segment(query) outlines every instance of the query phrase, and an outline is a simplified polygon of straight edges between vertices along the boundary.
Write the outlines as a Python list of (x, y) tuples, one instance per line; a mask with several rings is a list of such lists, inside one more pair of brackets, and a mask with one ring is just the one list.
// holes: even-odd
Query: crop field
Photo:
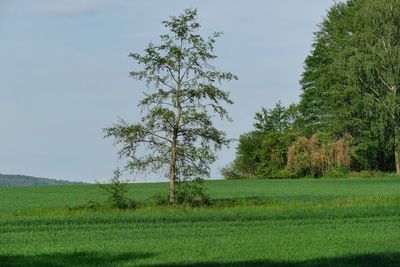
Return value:
[[(0, 266), (400, 266), (400, 178), (374, 178), (362, 179), (348, 178), (339, 179), (255, 180), (209, 181), (204, 184), (212, 199), (221, 200), (219, 205), (203, 208), (142, 206), (136, 211), (101, 210), (93, 211), (83, 208), (90, 200), (103, 201), (105, 197), (97, 185), (81, 185), (30, 187), (0, 187)], [(129, 185), (129, 197), (144, 202), (155, 194), (167, 192), (167, 183)]]

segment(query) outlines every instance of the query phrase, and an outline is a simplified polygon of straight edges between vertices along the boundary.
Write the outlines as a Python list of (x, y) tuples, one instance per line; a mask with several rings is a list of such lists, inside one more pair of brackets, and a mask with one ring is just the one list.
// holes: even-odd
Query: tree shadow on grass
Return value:
[(87, 252), (78, 252), (76, 253), (66, 253), (44, 254), (32, 256), (21, 255), (11, 256), (0, 255), (0, 266), (35, 266), (48, 267), (52, 266), (59, 267), (76, 266), (80, 267), (87, 266), (105, 266), (105, 267), (122, 265), (131, 266), (139, 264), (139, 266), (146, 267), (154, 266), (159, 267), (214, 267), (221, 267), (225, 266), (238, 267), (246, 266), (255, 267), (259, 267), (263, 266), (270, 267), (312, 267), (316, 266), (363, 267), (388, 266), (400, 266), (400, 253), (386, 253), (366, 254), (338, 257), (313, 259), (302, 261), (278, 261), (262, 260), (244, 261), (218, 262), (182, 263), (160, 264), (140, 264), (137, 260), (144, 260), (155, 256), (155, 254), (149, 253), (130, 253), (114, 254)]
[(264, 260), (229, 262), (220, 263), (220, 262), (191, 263), (164, 264), (152, 265), (150, 266), (165, 267), (215, 267), (224, 267), (222, 266), (239, 267), (245, 266), (254, 267), (313, 267), (317, 266), (344, 267), (367, 267), (400, 266), (400, 253), (378, 253), (374, 254), (365, 254), (328, 258), (321, 258), (302, 261), (290, 261), (284, 262)]
[(3, 267), (23, 266), (44, 267), (65, 267), (76, 266), (80, 267), (87, 266), (113, 266), (128, 262), (134, 264), (136, 260), (149, 258), (155, 255), (151, 253), (133, 253), (111, 254), (96, 252), (77, 252), (73, 253), (64, 253), (44, 254), (28, 256), (26, 255), (16, 255), (14, 256), (0, 255), (0, 266)]

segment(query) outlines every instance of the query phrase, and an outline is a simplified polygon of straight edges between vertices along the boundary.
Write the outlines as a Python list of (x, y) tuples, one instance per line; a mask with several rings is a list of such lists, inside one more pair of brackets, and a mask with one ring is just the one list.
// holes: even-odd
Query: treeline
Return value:
[(21, 175), (14, 175), (0, 174), (0, 186), (33, 186), (54, 185), (58, 185), (79, 184), (84, 184), (81, 182), (73, 182), (62, 180), (51, 179), (45, 178), (41, 178), (29, 176)]
[(225, 178), (252, 177), (276, 178), (333, 175), (342, 175), (349, 171), (359, 171), (368, 170), (400, 173), (398, 152), (400, 147), (400, 99), (399, 95), (400, 73), (400, 0), (377, 1), (373, 0), (351, 0), (345, 3), (337, 3), (329, 10), (314, 37), (313, 49), (305, 61), (305, 68), (301, 80), (302, 92), (299, 103), (286, 107), (278, 103), (271, 109), (262, 108), (255, 116), (254, 130), (240, 137), (235, 161), (221, 170)]

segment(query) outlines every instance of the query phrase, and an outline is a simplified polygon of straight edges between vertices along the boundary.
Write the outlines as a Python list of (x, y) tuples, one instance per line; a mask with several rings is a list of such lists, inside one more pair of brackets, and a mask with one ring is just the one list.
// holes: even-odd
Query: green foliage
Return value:
[(145, 114), (139, 123), (131, 124), (123, 120), (104, 130), (107, 137), (114, 137), (117, 144), (121, 144), (120, 156), (128, 158), (127, 170), (141, 172), (146, 170), (159, 171), (170, 178), (170, 203), (175, 204), (175, 181), (193, 179), (209, 175), (209, 165), (216, 160), (216, 151), (229, 144), (230, 140), (223, 131), (217, 129), (213, 124), (212, 116), (216, 115), (222, 119), (231, 120), (223, 104), (233, 104), (229, 97), (229, 93), (219, 87), (223, 82), (238, 79), (233, 73), (219, 71), (212, 65), (212, 61), (217, 57), (214, 52), (214, 45), (221, 33), (217, 32), (204, 39), (199, 33), (200, 26), (196, 9), (186, 9), (183, 14), (163, 22), (163, 26), (167, 28), (168, 33), (161, 35), (159, 44), (150, 43), (143, 54), (135, 53), (129, 54), (138, 64), (143, 66), (142, 70), (133, 71), (129, 74), (135, 79), (145, 81), (148, 91), (144, 93), (144, 98), (139, 102), (139, 106)]
[(290, 127), (294, 120), (293, 113), (292, 115), (289, 108), (285, 108), (279, 101), (273, 109), (269, 109), (262, 107), (261, 111), (256, 113), (254, 118), (256, 122), (254, 123), (254, 127), (258, 130), (262, 132), (282, 132), (286, 130)]
[(220, 171), (221, 175), (226, 179), (238, 179), (242, 178), (241, 175), (238, 170), (237, 166), (236, 166), (233, 162), (221, 168)]
[(297, 129), (298, 125), (296, 121), (298, 116), (297, 108), (294, 104), (285, 109), (279, 101), (273, 109), (262, 108), (260, 112), (256, 113), (254, 126), (255, 130), (240, 136), (236, 154), (236, 158), (233, 163), (221, 170), (221, 174), (227, 179), (243, 177), (248, 178), (286, 178), (288, 173), (285, 169), (287, 162), (287, 155), (288, 147), (295, 141), (298, 134)]
[(394, 151), (399, 151), (396, 130), (400, 122), (399, 109), (399, 93), (400, 69), (398, 64), (400, 57), (398, 44), (400, 40), (399, 26), (400, 20), (400, 2), (396, 0), (381, 1), (367, 0), (351, 0), (346, 3), (337, 3), (330, 9), (319, 30), (315, 35), (314, 49), (305, 61), (305, 69), (301, 82), (303, 91), (299, 107), (305, 122), (304, 135), (308, 137), (321, 131), (329, 134), (334, 138), (342, 137), (345, 132), (351, 134), (354, 139), (356, 158), (353, 168), (357, 170), (375, 170), (389, 171), (394, 169), (395, 157)]
[[(299, 104), (286, 109), (279, 103), (272, 109), (262, 108), (261, 112), (256, 113), (255, 131), (245, 134), (239, 141), (236, 158), (229, 173), (245, 177), (279, 177), (288, 172), (296, 176), (308, 175), (315, 176), (327, 175), (340, 176), (349, 170), (359, 171), (368, 170), (393, 171), (400, 173), (400, 105), (400, 54), (400, 0), (381, 1), (369, 0), (350, 0), (346, 2), (339, 2), (332, 6), (314, 36), (313, 50), (305, 61), (305, 66), (301, 81), (302, 92)], [(327, 151), (323, 153), (319, 150), (327, 150), (330, 142), (335, 142), (347, 136), (352, 136), (351, 164), (344, 166), (330, 163), (325, 154), (332, 152)], [(325, 136), (330, 140), (324, 143), (315, 155), (311, 153), (306, 141), (316, 134)], [(291, 152), (285, 148), (296, 148), (297, 154), (286, 171), (283, 163)], [(292, 144), (300, 136), (304, 138)]]
[[(193, 207), (203, 207), (211, 205), (211, 200), (210, 195), (206, 194), (202, 179), (196, 179), (192, 181), (180, 181), (177, 188), (176, 195), (176, 205), (182, 206)], [(158, 193), (151, 197), (150, 201), (148, 201), (143, 205), (149, 204), (155, 206), (167, 206), (169, 203), (168, 195), (162, 193)]]
[(287, 156), (288, 148), (296, 138), (297, 134), (289, 131), (282, 133), (273, 131), (264, 135), (262, 141), (261, 139), (260, 148), (258, 152), (259, 162), (256, 169), (257, 175), (258, 177), (267, 178), (289, 178), (285, 169), (287, 162)]
[(95, 210), (97, 210), (100, 206), (101, 205), (97, 202), (92, 200), (90, 201), (89, 201), (87, 205), (88, 209)]
[[(110, 207), (120, 209), (134, 209), (138, 206), (136, 202), (129, 199), (126, 195), (128, 191), (127, 186), (127, 181), (121, 180), (121, 173), (120, 169), (114, 170), (114, 175), (108, 183), (100, 184), (98, 185), (106, 192), (107, 196), (107, 202)], [(88, 206), (95, 209), (97, 209), (96, 202), (91, 201)]]
[(203, 180), (197, 179), (193, 181), (183, 181), (178, 184), (176, 200), (177, 200), (177, 204), (190, 206), (191, 207), (196, 207), (209, 206), (211, 202), (209, 195), (207, 195), (203, 186)]
[(345, 45), (349, 36), (352, 31), (348, 29), (351, 19), (353, 13), (346, 8), (346, 4), (338, 3), (331, 8), (323, 22), (321, 23), (319, 31), (315, 33), (314, 49), (305, 61), (305, 69), (301, 80), (302, 92), (299, 108), (305, 123), (305, 128), (303, 133), (306, 137), (310, 137), (313, 133), (322, 132), (328, 133), (333, 135), (342, 134), (360, 126), (356, 121), (360, 104), (357, 97), (358, 91), (356, 87), (350, 85), (343, 67), (347, 62), (349, 51)]
[(233, 166), (232, 171), (237, 174), (241, 177), (246, 177), (251, 178), (256, 176), (256, 168), (259, 161), (257, 153), (261, 140), (261, 135), (256, 132), (251, 132), (246, 134), (241, 135), (239, 139), (239, 143), (237, 147), (236, 158), (234, 162), (233, 161)]
[(167, 194), (159, 193), (159, 192), (150, 198), (150, 201), (147, 202), (150, 203), (154, 206), (167, 206), (169, 203), (169, 199)]

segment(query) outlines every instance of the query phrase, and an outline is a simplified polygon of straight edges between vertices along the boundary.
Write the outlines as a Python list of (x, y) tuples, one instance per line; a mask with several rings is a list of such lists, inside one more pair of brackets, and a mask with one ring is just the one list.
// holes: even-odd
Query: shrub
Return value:
[(344, 167), (345, 166), (339, 165), (335, 167), (334, 167), (325, 173), (324, 172), (324, 177), (342, 177), (346, 176), (349, 172), (349, 170)]
[[(203, 179), (196, 179), (192, 181), (182, 181), (178, 182), (176, 190), (176, 199), (175, 204), (192, 207), (196, 207), (211, 206), (211, 200), (209, 196), (205, 192), (203, 185)], [(150, 199), (150, 203), (157, 206), (167, 206), (170, 204), (169, 199), (169, 195), (162, 193), (157, 193)]]
[(277, 176), (275, 178), (279, 179), (292, 178), (296, 178), (296, 177), (287, 167), (283, 168), (285, 169), (279, 170), (279, 172), (277, 172)]
[(197, 179), (193, 181), (185, 181), (179, 182), (176, 194), (176, 200), (177, 204), (191, 206), (189, 207), (194, 207), (209, 206), (211, 202), (209, 196), (205, 192), (203, 185), (203, 180)]
[(282, 175), (282, 171), (285, 167), (287, 162), (287, 156), (288, 148), (296, 139), (296, 133), (289, 131), (282, 132), (274, 131), (262, 134), (264, 135), (260, 143), (258, 144), (259, 148), (257, 152), (257, 157), (259, 160), (256, 170), (256, 176), (262, 178), (286, 178)]
[(110, 183), (99, 184), (102, 189), (106, 192), (107, 196), (107, 202), (112, 208), (123, 209), (134, 209), (137, 207), (137, 203), (134, 201), (129, 199), (126, 195), (127, 191), (127, 187), (128, 181), (121, 180), (121, 172), (119, 168), (114, 171), (114, 175), (109, 182)]
[(237, 175), (239, 177), (254, 178), (256, 175), (256, 168), (260, 161), (258, 154), (262, 140), (263, 135), (259, 132), (253, 131), (240, 136), (237, 148), (236, 149), (236, 158), (233, 163), (231, 171), (234, 171), (231, 174)]
[(306, 176), (310, 172), (311, 166), (311, 153), (310, 149), (309, 140), (305, 137), (299, 137), (293, 145), (289, 147), (288, 152), (287, 167), (294, 175), (299, 176)]
[(352, 139), (351, 135), (347, 134), (343, 137), (337, 140), (332, 141), (322, 134), (315, 134), (309, 138), (303, 137), (299, 137), (288, 150), (287, 169), (296, 176), (305, 176), (310, 175), (317, 177), (330, 173), (331, 175), (338, 176), (344, 175), (349, 170), (353, 156)]
[(154, 205), (159, 206), (165, 206), (169, 205), (169, 195), (167, 194), (157, 193), (151, 198), (150, 202), (154, 203)]
[(86, 208), (90, 210), (96, 211), (101, 209), (102, 207), (102, 206), (99, 202), (91, 200), (91, 201), (88, 202)]
[(220, 172), (224, 179), (238, 179), (242, 178), (239, 171), (237, 169), (234, 162), (220, 169)]

